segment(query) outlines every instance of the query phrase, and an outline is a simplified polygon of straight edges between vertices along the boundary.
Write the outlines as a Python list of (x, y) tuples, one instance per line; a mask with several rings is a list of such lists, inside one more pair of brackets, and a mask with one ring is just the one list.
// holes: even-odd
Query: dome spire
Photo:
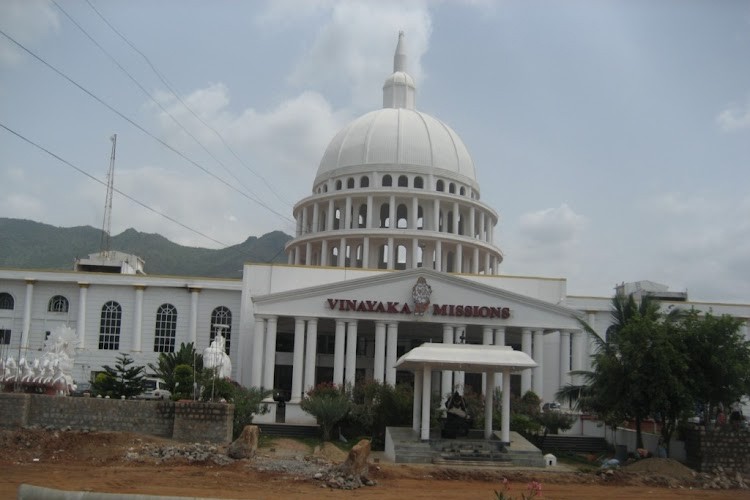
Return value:
[(416, 90), (414, 82), (412, 78), (406, 71), (406, 63), (407, 59), (404, 40), (404, 32), (400, 30), (397, 45), (394, 55), (394, 71), (392, 75), (386, 79), (383, 88), (383, 108), (398, 108), (415, 109), (415, 98)]

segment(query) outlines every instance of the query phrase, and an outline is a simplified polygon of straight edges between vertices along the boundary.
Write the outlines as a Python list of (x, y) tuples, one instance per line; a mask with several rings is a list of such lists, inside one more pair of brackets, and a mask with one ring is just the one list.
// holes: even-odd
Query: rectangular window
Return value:
[(0, 329), (0, 345), (8, 345), (10, 344), (11, 336), (11, 330), (9, 329)]

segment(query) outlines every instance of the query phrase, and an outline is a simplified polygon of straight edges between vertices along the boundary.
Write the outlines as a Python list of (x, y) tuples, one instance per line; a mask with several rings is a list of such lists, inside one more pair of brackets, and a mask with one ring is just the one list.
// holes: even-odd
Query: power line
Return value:
[(177, 100), (201, 123), (215, 134), (219, 138), (222, 143), (245, 168), (262, 180), (269, 189), (282, 203), (290, 206), (293, 205), (280, 196), (277, 191), (264, 176), (246, 164), (228, 143), (220, 132), (203, 120), (179, 95), (172, 87), (166, 79), (145, 54), (140, 50), (126, 37), (109, 22), (94, 6), (89, 0), (85, 1), (91, 8), (102, 20), (106, 25), (137, 53), (143, 58), (154, 73)]
[(292, 219), (278, 212), (263, 202), (253, 197), (242, 191), (210, 171), (161, 139), (157, 137), (137, 123), (81, 85), (56, 68), (9, 35), (0, 29), (0, 33), (20, 48), (85, 93), (135, 127), (139, 130), (210, 176), (222, 183), (227, 187), (259, 205), (275, 215), (291, 223), (295, 223)]
[[(74, 169), (80, 173), (101, 184), (106, 186), (105, 182), (49, 150), (0, 122), (0, 126), (7, 131), (66, 165)], [(124, 197), (146, 209), (188, 230), (220, 245), (224, 247), (230, 246), (195, 229), (190, 227), (168, 215), (155, 209), (143, 202), (134, 198), (126, 193), (118, 189), (113, 187), (113, 190)]]
[(168, 116), (171, 118), (174, 123), (182, 129), (182, 131), (192, 139), (233, 178), (239, 184), (246, 190), (254, 196), (258, 196), (252, 190), (242, 183), (242, 181), (232, 172), (215, 156), (180, 122), (159, 102), (140, 84), (134, 76), (130, 73), (100, 44), (77, 22), (54, 0), (52, 2), (74, 25), (116, 65), (138, 88)]

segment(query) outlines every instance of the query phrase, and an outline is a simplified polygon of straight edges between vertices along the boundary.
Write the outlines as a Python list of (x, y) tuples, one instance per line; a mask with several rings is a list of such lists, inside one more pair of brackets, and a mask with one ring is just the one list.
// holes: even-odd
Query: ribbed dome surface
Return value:
[(410, 166), (416, 166), (448, 170), (465, 176), (470, 184), (476, 184), (474, 165), (468, 150), (458, 135), (449, 127), (437, 119), (413, 109), (399, 108), (385, 108), (365, 114), (342, 129), (333, 139), (326, 150), (320, 163), (315, 183), (331, 175), (336, 170), (348, 167), (374, 164), (392, 166), (403, 166), (406, 172)]

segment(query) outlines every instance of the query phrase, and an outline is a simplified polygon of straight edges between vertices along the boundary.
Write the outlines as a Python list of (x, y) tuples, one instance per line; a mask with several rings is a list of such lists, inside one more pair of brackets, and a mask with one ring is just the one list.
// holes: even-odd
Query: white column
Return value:
[(306, 392), (315, 386), (315, 373), (317, 357), (317, 318), (307, 320), (307, 330), (306, 347), (305, 360), (304, 383), (304, 391)]
[[(418, 250), (418, 239), (413, 237), (411, 247), (411, 257), (410, 268), (414, 269), (418, 268), (419, 259)], [(423, 257), (424, 259), (424, 254)]]
[(78, 348), (85, 349), (86, 314), (87, 308), (87, 293), (89, 285), (88, 283), (79, 283), (79, 299), (77, 320), (76, 325), (78, 341)]
[(388, 249), (387, 269), (392, 270), (394, 269), (394, 265), (396, 257), (396, 251), (394, 239), (393, 237), (389, 237), (387, 241)]
[(454, 272), (460, 273), (464, 273), (463, 264), (463, 245), (459, 243), (456, 246), (456, 253), (454, 267)]
[(347, 230), (351, 229), (352, 221), (351, 213), (352, 201), (351, 196), (347, 196), (345, 202), (345, 213), (343, 219), (344, 226), (343, 229)]
[[(453, 391), (453, 372), (450, 370), (442, 370), (441, 392), (442, 390), (441, 398), (448, 394), (451, 394)], [(453, 326), (449, 325), (443, 325), (443, 344), (453, 344)]]
[(494, 391), (494, 373), (488, 373), (485, 378), (487, 379), (487, 385), (485, 393), (485, 422), (484, 435), (485, 439), (489, 439), (492, 433), (493, 418), (494, 403), (493, 405)]
[(343, 320), (336, 320), (335, 325), (334, 362), (333, 382), (337, 385), (341, 386), (344, 382), (344, 360), (345, 354), (344, 350), (345, 346), (345, 342), (346, 322)]
[(397, 345), (398, 323), (389, 323), (387, 326), (387, 346), (386, 355), (385, 378), (385, 382), (395, 387), (396, 379), (396, 371), (395, 364), (397, 360)]
[(263, 348), (265, 336), (265, 319), (256, 315), (255, 322), (252, 351), (251, 382), (251, 387), (261, 387), (262, 383), (263, 365)]
[[(503, 373), (502, 405), (501, 416), (502, 420), (501, 435), (501, 439), (503, 443), (510, 444), (510, 391), (511, 393), (510, 384), (510, 368), (504, 368)], [(529, 371), (527, 369), (523, 372)]]
[(414, 431), (420, 433), (422, 397), (423, 381), (422, 371), (415, 371), (414, 376), (413, 414), (413, 422), (412, 427)]
[(451, 232), (454, 234), (458, 235), (460, 233), (458, 232), (459, 226), (459, 207), (458, 202), (454, 202), (453, 205), (453, 216)]
[[(24, 304), (23, 321), (22, 332), (20, 345), (24, 350), (28, 348), (31, 323), (31, 312), (33, 301), (33, 293), (35, 280), (28, 279), (26, 282), (25, 305)], [(21, 355), (25, 356), (25, 352)]]
[(310, 232), (319, 232), (319, 205), (317, 202), (313, 204), (313, 216), (312, 227)]
[(485, 213), (482, 209), (482, 211), (480, 211), (479, 226), (479, 239), (486, 241), (485, 219)]
[[(493, 330), (491, 326), (483, 326), (483, 345), (491, 345), (493, 342)], [(494, 383), (494, 376), (483, 371), (482, 376), (482, 394), (487, 394), (487, 378), (489, 377), (493, 378), (493, 385)]]
[(265, 342), (264, 365), (263, 388), (270, 390), (274, 389), (274, 378), (276, 351), (277, 321), (277, 317), (270, 317), (267, 321), (267, 325)]
[(373, 227), (372, 225), (373, 211), (373, 196), (368, 194), (367, 199), (367, 205), (366, 224), (366, 228), (369, 229)]
[(141, 285), (135, 285), (135, 298), (133, 322), (133, 343), (132, 348), (133, 352), (142, 352), (142, 325), (143, 297), (145, 286)]
[[(505, 346), (505, 327), (499, 327), (495, 329), (495, 345), (500, 346)], [(495, 373), (494, 387), (503, 387), (503, 376), (502, 372)]]
[(363, 239), (362, 267), (366, 269), (371, 268), (370, 261), (370, 238), (366, 236)]
[(340, 239), (339, 248), (338, 263), (338, 267), (346, 267), (346, 238), (342, 238)]
[(311, 242), (307, 242), (305, 246), (305, 253), (304, 264), (307, 265), (313, 265), (312, 258), (312, 244)]
[(385, 353), (386, 349), (386, 325), (382, 322), (375, 322), (375, 344), (373, 380), (380, 382), (384, 382)]
[(439, 231), (440, 227), (439, 228), (440, 210), (440, 200), (438, 199), (434, 199), (433, 204), (433, 230), (435, 231)]
[[(453, 378), (454, 384), (461, 395), (465, 394), (464, 393), (465, 387), (465, 371), (453, 371)], [(460, 344), (465, 343), (465, 338), (466, 326), (456, 326), (455, 329), (455, 343)], [(463, 334), (464, 339), (460, 339)]]
[[(530, 329), (522, 329), (522, 352), (523, 352), (530, 356), (532, 355), (532, 335)], [(530, 370), (523, 370), (521, 374), (521, 395), (523, 396), (527, 391), (531, 390), (531, 376), (532, 374)]]
[(189, 333), (189, 339), (193, 344), (195, 350), (198, 351), (197, 340), (198, 309), (199, 294), (201, 290), (200, 288), (189, 287), (190, 297), (189, 326), (188, 325)]
[(304, 352), (305, 328), (305, 320), (300, 318), (295, 318), (294, 344), (293, 361), (292, 386), (290, 403), (297, 403), (301, 400), (303, 389)]
[(430, 365), (426, 364), (423, 368), (422, 377), (422, 399), (421, 422), (421, 432), (420, 434), (421, 440), (429, 440), (430, 434), (430, 415), (431, 393), (431, 379), (432, 371)]
[(412, 204), (411, 209), (408, 220), (408, 228), (413, 230), (417, 230), (418, 210), (418, 199), (416, 196), (412, 198)]
[(442, 271), (442, 242), (439, 240), (435, 242), (435, 270), (438, 271)]
[(328, 247), (328, 241), (324, 239), (321, 243), (321, 266), (328, 266), (330, 261), (329, 262)]
[(331, 197), (328, 204), (328, 212), (326, 215), (326, 231), (333, 231), (333, 224), (335, 212), (334, 200)]
[(352, 321), (347, 323), (346, 346), (345, 373), (345, 384), (349, 386), (354, 387), (355, 382), (356, 364), (357, 331), (357, 321)]
[(475, 274), (479, 274), (479, 248), (475, 247), (473, 250), (472, 265), (471, 272)]
[(543, 365), (544, 343), (544, 334), (543, 330), (536, 330), (533, 334), (533, 358), (538, 366), (533, 369), (533, 391), (541, 398), (543, 398)]
[[(584, 369), (583, 364), (583, 354), (584, 332), (580, 330), (576, 330), (573, 332), (572, 359), (572, 371), (581, 371)], [(578, 376), (574, 378), (574, 383), (580, 383), (581, 378)]]
[(474, 239), (476, 234), (475, 227), (475, 207), (471, 206), (473, 207), (470, 207), (469, 216), (469, 222), (468, 229), (469, 229), (467, 234), (470, 238)]
[(566, 330), (560, 330), (560, 337), (560, 386), (562, 387), (570, 382), (570, 377), (569, 373), (570, 369), (570, 331)]
[(396, 208), (395, 195), (391, 195), (389, 198), (389, 229), (394, 229), (397, 227), (395, 219), (396, 212)]

